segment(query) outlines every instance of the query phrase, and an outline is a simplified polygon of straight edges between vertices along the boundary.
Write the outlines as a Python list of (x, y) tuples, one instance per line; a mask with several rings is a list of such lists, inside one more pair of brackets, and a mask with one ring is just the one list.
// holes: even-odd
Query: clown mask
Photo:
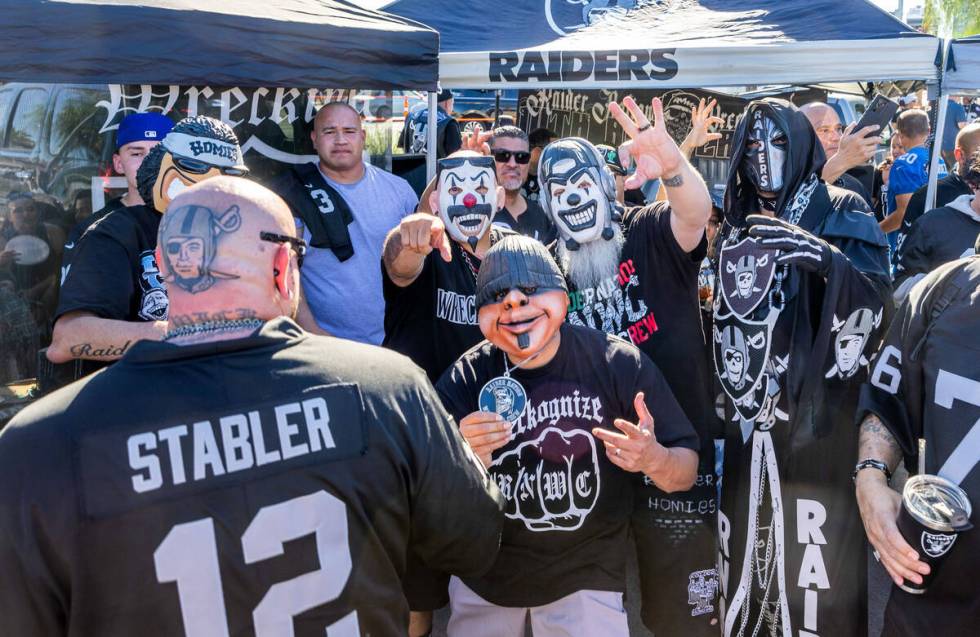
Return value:
[(608, 241), (615, 237), (612, 226), (615, 197), (615, 182), (598, 150), (585, 140), (570, 138), (551, 143), (543, 152), (539, 164), (539, 179), (546, 189), (542, 196), (542, 202), (562, 237), (568, 250), (576, 250), (582, 245), (601, 238)]
[(493, 216), (497, 209), (498, 197), (494, 161), (492, 157), (474, 156), (458, 156), (439, 160), (438, 198), (436, 208), (451, 238), (458, 242), (468, 244), (474, 251), (477, 244), (490, 227)]
[(762, 110), (754, 110), (747, 140), (747, 147), (742, 160), (742, 169), (749, 182), (753, 184), (760, 195), (774, 196), (784, 188), (784, 171), (787, 157), (788, 141), (787, 135), (773, 119)]
[(159, 211), (165, 211), (171, 200), (191, 185), (222, 174), (236, 176), (246, 176), (248, 172), (243, 163), (241, 150), (238, 145), (215, 139), (175, 131), (168, 134), (161, 144), (165, 150), (161, 158), (160, 166), (153, 188), (153, 207)]

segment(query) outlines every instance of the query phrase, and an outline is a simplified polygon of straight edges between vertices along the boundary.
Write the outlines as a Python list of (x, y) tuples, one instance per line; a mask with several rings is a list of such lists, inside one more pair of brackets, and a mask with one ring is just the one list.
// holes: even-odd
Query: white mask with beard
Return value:
[(438, 199), (439, 215), (445, 225), (450, 236), (457, 242), (469, 244), (473, 250), (480, 239), (490, 227), (495, 210), (497, 193), (494, 159), (490, 157), (467, 157), (447, 158), (439, 161)]
[(598, 287), (602, 282), (616, 275), (619, 267), (624, 237), (619, 224), (612, 224), (613, 237), (609, 240), (594, 240), (581, 244), (577, 250), (569, 250), (563, 241), (557, 243), (557, 254), (560, 265), (567, 278), (575, 289), (581, 290)]
[[(592, 167), (585, 167), (575, 171), (566, 179), (552, 179), (547, 182), (547, 189), (552, 217), (565, 243), (573, 242), (583, 247), (601, 238), (608, 239), (603, 233), (610, 225), (611, 211), (609, 201), (600, 184), (600, 178)], [(574, 159), (564, 159), (555, 163), (550, 172), (563, 173), (574, 169)]]

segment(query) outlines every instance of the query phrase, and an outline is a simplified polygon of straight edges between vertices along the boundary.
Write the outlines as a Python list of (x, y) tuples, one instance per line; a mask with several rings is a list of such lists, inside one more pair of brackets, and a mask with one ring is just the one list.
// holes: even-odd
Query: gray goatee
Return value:
[(560, 265), (567, 278), (575, 288), (579, 290), (598, 287), (601, 282), (615, 275), (618, 269), (624, 238), (622, 231), (618, 224), (613, 224), (614, 235), (612, 239), (606, 241), (601, 237), (587, 243), (581, 244), (578, 250), (572, 251), (567, 250), (563, 241), (559, 238), (557, 253)]

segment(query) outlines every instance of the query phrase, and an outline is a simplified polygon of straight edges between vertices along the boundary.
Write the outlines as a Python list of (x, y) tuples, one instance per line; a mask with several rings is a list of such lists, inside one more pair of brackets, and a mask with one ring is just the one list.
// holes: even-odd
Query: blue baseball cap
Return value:
[(161, 141), (173, 127), (173, 121), (163, 114), (154, 112), (146, 112), (144, 113), (134, 113), (127, 116), (120, 122), (117, 134), (117, 141), (116, 146), (117, 150), (126, 144), (137, 141)]

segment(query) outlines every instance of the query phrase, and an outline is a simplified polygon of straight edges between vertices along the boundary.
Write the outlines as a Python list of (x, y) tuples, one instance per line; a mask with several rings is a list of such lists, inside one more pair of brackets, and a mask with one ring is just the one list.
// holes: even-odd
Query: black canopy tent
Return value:
[(6, 81), (103, 84), (156, 84), (287, 87), (321, 86), (390, 89), (435, 90), (437, 85), (438, 34), (427, 27), (403, 18), (359, 7), (342, 0), (242, 0), (206, 3), (192, 0), (5, 0), (0, 28), (0, 78)]

